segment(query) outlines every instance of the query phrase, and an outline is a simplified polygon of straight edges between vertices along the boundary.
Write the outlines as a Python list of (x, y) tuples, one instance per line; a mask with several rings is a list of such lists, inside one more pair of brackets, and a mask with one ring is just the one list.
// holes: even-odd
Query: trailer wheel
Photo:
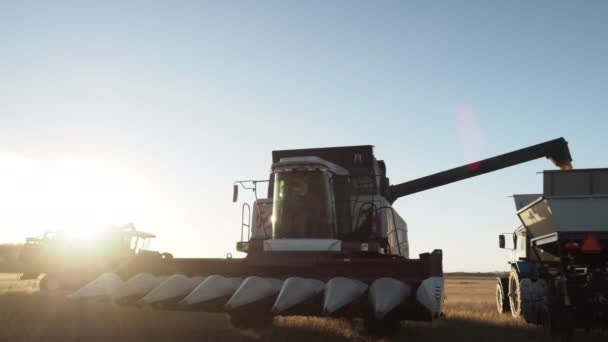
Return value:
[(45, 274), (41, 279), (39, 283), (39, 288), (41, 292), (53, 291), (58, 290), (61, 286), (61, 284), (59, 278), (51, 274)]
[(512, 268), (509, 278), (508, 282), (509, 300), (510, 310), (513, 317), (518, 318), (522, 316), (522, 300), (520, 282), (520, 277), (516, 268)]
[(505, 291), (508, 287), (508, 278), (498, 278), (496, 289), (496, 301), (497, 309), (498, 313), (502, 314), (510, 312), (510, 305), (508, 296), (507, 291)]

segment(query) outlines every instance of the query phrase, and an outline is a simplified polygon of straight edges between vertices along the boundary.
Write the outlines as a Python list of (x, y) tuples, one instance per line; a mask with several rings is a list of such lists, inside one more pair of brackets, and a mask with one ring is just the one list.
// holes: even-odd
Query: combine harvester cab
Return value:
[[(570, 335), (576, 327), (605, 327), (608, 321), (608, 169), (576, 169), (578, 170), (544, 171), (544, 193), (536, 195), (515, 195), (517, 214), (523, 225), (511, 235), (514, 245), (510, 277), (499, 279), (497, 286), (497, 305), (500, 312), (511, 312), (514, 317), (522, 317), (529, 323), (542, 324), (549, 335)], [(506, 248), (505, 235), (500, 235), (500, 248)]]
[[(125, 280), (144, 272), (158, 276), (179, 274), (178, 280), (172, 276), (139, 301), (151, 305), (171, 299), (172, 307), (229, 312), (233, 323), (240, 326), (257, 326), (269, 323), (275, 315), (306, 315), (363, 318), (368, 328), (383, 333), (393, 332), (401, 320), (431, 320), (441, 316), (444, 294), (444, 284), (441, 249), (421, 254), (416, 258), (410, 258), (406, 224), (392, 206), (398, 198), (542, 157), (550, 158), (559, 164), (569, 164), (570, 158), (564, 138), (551, 141), (400, 184), (390, 185), (384, 161), (375, 159), (372, 146), (358, 146), (274, 151), (270, 177), (263, 181), (241, 181), (235, 183), (233, 199), (237, 202), (239, 188), (252, 189), (257, 197), (253, 205), (243, 204), (242, 240), (237, 243), (237, 250), (248, 254), (243, 259), (187, 259), (163, 257), (157, 252), (138, 255), (120, 269), (120, 277)], [(258, 185), (267, 183), (267, 198), (258, 198)], [(158, 293), (171, 293), (153, 300)]]

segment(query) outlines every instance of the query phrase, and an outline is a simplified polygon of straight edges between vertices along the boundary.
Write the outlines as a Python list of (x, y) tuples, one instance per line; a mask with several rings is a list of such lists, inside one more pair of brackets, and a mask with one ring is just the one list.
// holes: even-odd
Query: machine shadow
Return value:
[[(545, 336), (542, 327), (530, 325), (521, 325), (523, 326), (501, 324), (500, 322), (490, 322), (481, 320), (450, 317), (446, 317), (432, 323), (413, 323), (407, 322), (403, 324), (398, 336), (393, 337), (397, 340), (428, 341), (476, 341), (509, 342), (516, 341), (520, 342), (535, 341), (558, 341), (561, 339), (552, 339)], [(569, 341), (605, 341), (608, 336), (605, 332), (597, 332), (593, 333), (585, 330), (577, 330), (574, 337)]]
[[(242, 335), (243, 340), (248, 341), (376, 341), (431, 341), (435, 342), (476, 341), (509, 342), (558, 341), (561, 339), (552, 339), (545, 336), (541, 327), (537, 326), (521, 326), (505, 325), (473, 319), (453, 318), (443, 318), (432, 323), (404, 321), (398, 334), (393, 336), (373, 336), (364, 332), (361, 322), (357, 321), (334, 320), (321, 318), (317, 320), (301, 317), (292, 317), (286, 322), (277, 322), (270, 328), (259, 331), (251, 331)], [(577, 330), (575, 336), (567, 341), (606, 341), (608, 334), (604, 331), (593, 331)]]

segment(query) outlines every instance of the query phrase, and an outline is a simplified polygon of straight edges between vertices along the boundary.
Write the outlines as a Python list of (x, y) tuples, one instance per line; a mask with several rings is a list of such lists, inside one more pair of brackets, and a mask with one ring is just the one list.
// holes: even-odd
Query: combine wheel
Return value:
[(39, 290), (45, 292), (58, 290), (61, 286), (60, 280), (57, 276), (50, 274), (45, 274), (41, 279), (39, 283)]
[(498, 313), (502, 314), (510, 312), (510, 306), (508, 294), (508, 278), (498, 278), (496, 289), (496, 299), (497, 309)]
[(266, 327), (272, 324), (273, 320), (273, 317), (270, 313), (266, 314), (262, 314), (258, 313), (254, 314), (243, 312), (234, 312), (229, 314), (231, 323), (235, 328), (246, 329), (257, 329)]
[(513, 317), (518, 318), (522, 316), (522, 300), (520, 282), (520, 276), (516, 268), (512, 268), (509, 278), (508, 282), (509, 300), (510, 310)]

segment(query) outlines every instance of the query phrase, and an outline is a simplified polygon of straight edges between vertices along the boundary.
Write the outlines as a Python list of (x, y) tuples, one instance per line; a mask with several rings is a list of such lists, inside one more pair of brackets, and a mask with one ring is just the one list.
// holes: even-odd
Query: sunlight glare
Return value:
[(39, 161), (20, 156), (0, 154), (0, 205), (4, 212), (0, 220), (0, 225), (14, 234), (24, 230), (41, 234), (45, 231), (61, 231), (75, 238), (92, 238), (100, 231), (110, 224), (123, 225), (129, 222), (149, 221), (160, 212), (162, 206), (159, 191), (152, 185), (128, 170), (107, 162), (74, 158), (68, 158), (52, 161)]

